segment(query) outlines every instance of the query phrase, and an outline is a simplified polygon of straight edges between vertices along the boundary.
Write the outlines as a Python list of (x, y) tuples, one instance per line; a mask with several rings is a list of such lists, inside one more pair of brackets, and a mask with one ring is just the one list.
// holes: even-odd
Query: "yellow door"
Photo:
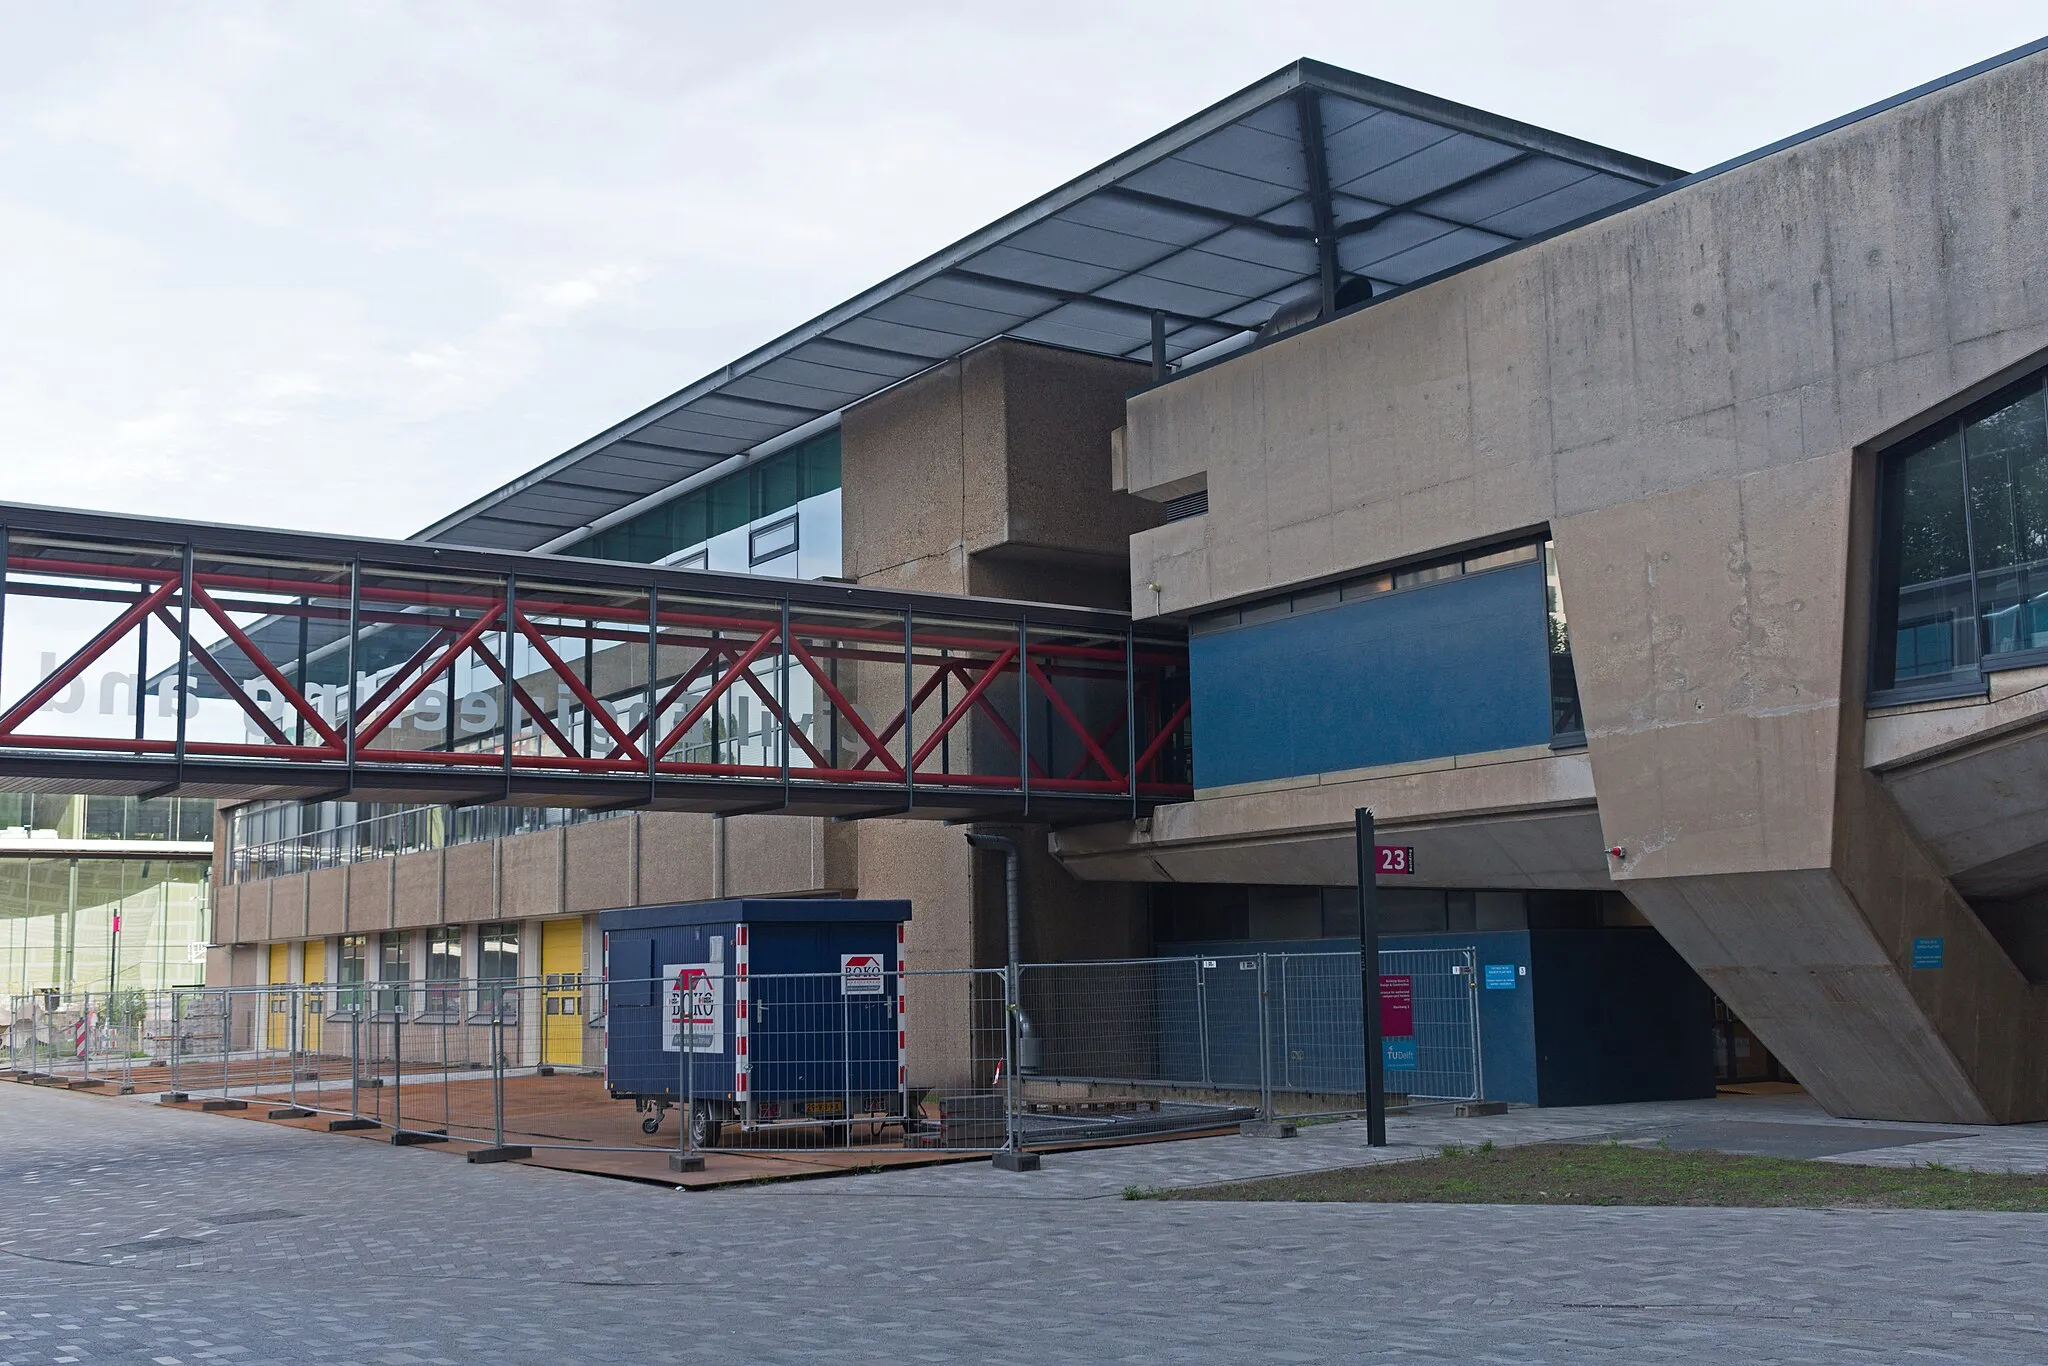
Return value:
[(583, 1062), (582, 978), (583, 966), (583, 926), (578, 918), (543, 922), (541, 929), (541, 968), (543, 976), (543, 1016), (542, 1061), (547, 1064), (577, 1066)]
[(309, 940), (303, 946), (302, 981), (307, 986), (300, 999), (303, 1012), (299, 1045), (302, 1053), (319, 1054), (325, 1008), (325, 969), (323, 940)]
[[(292, 1025), (293, 993), (287, 988), (269, 993), (267, 1023), (267, 1047), (274, 1052), (292, 1047)], [(274, 986), (286, 986), (289, 982), (289, 946), (284, 943), (272, 943), (268, 953), (268, 982)]]

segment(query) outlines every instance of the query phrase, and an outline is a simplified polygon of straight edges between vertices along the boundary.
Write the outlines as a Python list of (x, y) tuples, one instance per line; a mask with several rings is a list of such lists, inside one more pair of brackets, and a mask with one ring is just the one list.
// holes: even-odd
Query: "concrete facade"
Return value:
[[(2048, 234), (2048, 57), (2035, 54), (1133, 397), (1124, 452), (1129, 489), (1156, 497), (1206, 486), (1209, 513), (1133, 537), (1133, 607), (1141, 615), (1184, 615), (1532, 528), (1550, 529), (1570, 620), (1597, 826), (1551, 827), (1573, 850), (1552, 861), (1620, 887), (1832, 1112), (1877, 1118), (2012, 1121), (2048, 1117), (2048, 1001), (1964, 898), (1966, 890), (2022, 898), (2048, 873), (2038, 679), (1976, 703), (1864, 715), (1875, 452), (1903, 434), (2041, 363), (2048, 348)], [(1342, 806), (1300, 792), (1213, 796), (1153, 816), (1150, 831), (1061, 836), (1076, 863), (1157, 856), (1160, 869), (1331, 828)], [(1370, 778), (1354, 785), (1422, 845), (1432, 817)], [(1442, 877), (1494, 886), (1502, 872), (1443, 847)], [(1913, 940), (1944, 939), (1945, 967), (1914, 971)], [(1247, 874), (1285, 870), (1238, 852)]]

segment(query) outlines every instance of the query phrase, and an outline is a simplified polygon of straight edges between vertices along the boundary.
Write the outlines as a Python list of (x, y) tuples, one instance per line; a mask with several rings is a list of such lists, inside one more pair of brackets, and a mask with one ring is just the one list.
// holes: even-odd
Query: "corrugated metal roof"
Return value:
[(1320, 63), (1298, 61), (678, 392), (425, 529), (417, 539), (529, 550), (1000, 335), (1137, 360), (1150, 357), (1153, 313), (1164, 313), (1169, 361), (1265, 324), (1279, 305), (1322, 281), (1318, 225), (1326, 224), (1337, 273), (1371, 279), (1376, 293), (1422, 281), (1521, 240), (1621, 205), (1682, 175), (1679, 171)]

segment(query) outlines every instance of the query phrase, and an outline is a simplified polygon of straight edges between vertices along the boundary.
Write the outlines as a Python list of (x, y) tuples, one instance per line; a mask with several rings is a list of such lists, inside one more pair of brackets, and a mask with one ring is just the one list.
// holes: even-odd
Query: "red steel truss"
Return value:
[(601, 563), (585, 560), (221, 528), (0, 505), (0, 787), (191, 792), (230, 797), (363, 795), (369, 798), (949, 816), (1006, 814), (1082, 819), (1188, 797), (1186, 640), (1113, 613)]

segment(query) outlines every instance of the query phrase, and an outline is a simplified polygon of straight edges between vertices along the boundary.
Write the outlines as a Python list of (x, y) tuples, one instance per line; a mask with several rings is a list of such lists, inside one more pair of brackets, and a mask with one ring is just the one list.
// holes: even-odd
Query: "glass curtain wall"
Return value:
[(1970, 691), (1980, 686), (1983, 671), (2048, 661), (2048, 396), (2043, 375), (2032, 376), (1887, 453), (1884, 458), (1872, 676), (1872, 691), (1913, 694)]
[(53, 988), (67, 992), (155, 989), (200, 983), (204, 976), (204, 947), (208, 939), (208, 864), (187, 860), (123, 860), (76, 858), (0, 858), (0, 995), (16, 995)]
[[(211, 844), (214, 803), (199, 799), (0, 793), (0, 996), (52, 989), (68, 992), (156, 989), (202, 982), (209, 931), (210, 860), (185, 854), (160, 858), (95, 858), (75, 853), (75, 842), (113, 841)], [(40, 853), (41, 845), (70, 844), (61, 855)]]
[(561, 553), (601, 559), (802, 578), (837, 577), (841, 572), (840, 527), (840, 435), (836, 429), (683, 494), (568, 548)]
[(0, 838), (32, 838), (144, 840), (211, 842), (214, 804), (211, 800), (173, 797), (145, 800), (129, 797), (0, 793)]

